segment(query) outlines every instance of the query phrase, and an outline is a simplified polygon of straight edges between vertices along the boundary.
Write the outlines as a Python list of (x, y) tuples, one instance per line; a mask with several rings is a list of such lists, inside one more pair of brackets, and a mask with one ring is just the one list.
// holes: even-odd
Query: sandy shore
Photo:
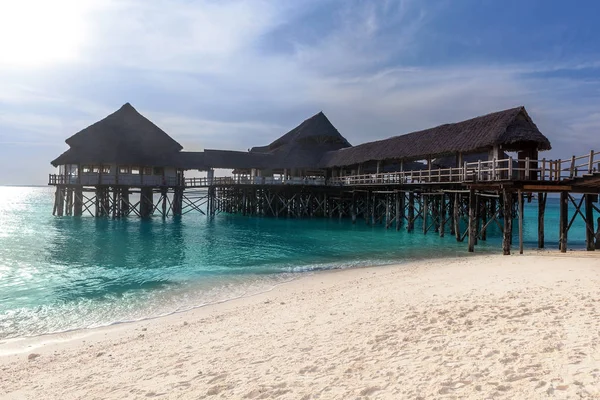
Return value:
[(0, 343), (0, 399), (204, 398), (235, 399), (366, 399), (471, 398), (475, 399), (600, 398), (600, 257), (579, 253), (561, 257), (554, 253), (522, 256), (482, 256), (314, 274), (283, 285), (270, 292), (151, 321)]

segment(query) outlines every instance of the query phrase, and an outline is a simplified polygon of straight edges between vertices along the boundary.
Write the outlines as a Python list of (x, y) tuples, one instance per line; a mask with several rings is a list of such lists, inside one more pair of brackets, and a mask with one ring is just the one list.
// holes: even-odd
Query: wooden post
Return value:
[(162, 202), (162, 214), (163, 218), (165, 218), (167, 214), (167, 187), (163, 187), (161, 188)]
[(565, 253), (567, 250), (567, 244), (568, 222), (568, 192), (564, 191), (560, 193), (560, 208), (559, 239), (559, 248), (562, 253)]
[(422, 195), (422, 213), (423, 225), (422, 223), (423, 234), (427, 233), (428, 212), (429, 204), (428, 205), (429, 196), (424, 193)]
[(595, 249), (594, 219), (593, 218), (593, 202), (598, 195), (585, 194), (585, 211), (586, 233), (586, 251), (594, 251)]
[(513, 198), (512, 193), (506, 189), (503, 189), (504, 221), (503, 244), (503, 255), (510, 255), (512, 234), (512, 220)]
[(127, 187), (122, 187), (121, 200), (121, 206), (120, 204), (121, 210), (121, 216), (127, 216), (129, 213), (129, 188)]
[(538, 195), (538, 248), (543, 249), (545, 245), (544, 219), (547, 194), (540, 192)]
[(477, 204), (477, 197), (473, 189), (470, 189), (469, 194), (469, 209), (468, 238), (468, 252), (474, 252), (474, 247), (476, 243), (476, 226)]
[(375, 194), (372, 195), (371, 208), (371, 212), (370, 210), (371, 218), (371, 224), (375, 226), (376, 220), (375, 214), (376, 210), (376, 198)]
[(400, 198), (404, 196), (402, 192), (396, 192), (395, 201), (395, 215), (396, 221), (395, 219), (396, 231), (399, 231), (401, 222), (401, 213), (400, 215), (401, 210), (400, 206), (401, 206), (400, 202)]
[(385, 222), (386, 226), (386, 229), (389, 228), (389, 227), (391, 223), (391, 218), (390, 201), (390, 197), (387, 193), (385, 198), (386, 200), (385, 206), (386, 205), (386, 218)]
[(357, 219), (356, 210), (356, 194), (353, 190), (352, 195), (351, 213), (352, 223), (355, 224), (356, 222), (356, 217)]
[(455, 197), (448, 194), (448, 206), (449, 210), (448, 211), (448, 215), (450, 219), (449, 223), (450, 225), (450, 233), (451, 235), (455, 235), (455, 222), (454, 224), (455, 218), (454, 212), (455, 206), (454, 202), (454, 198)]
[(460, 212), (462, 204), (461, 194), (457, 192), (457, 193), (454, 194), (454, 222), (456, 239), (458, 242), (462, 241), (461, 235), (460, 222)]
[(413, 232), (414, 228), (414, 218), (415, 213), (414, 200), (414, 192), (410, 190), (409, 194), (408, 215), (407, 232)]
[(486, 227), (488, 220), (488, 202), (485, 198), (481, 198), (479, 202), (480, 209), (481, 229), (478, 228), (478, 232), (480, 232), (480, 236), (483, 241), (487, 240), (487, 227)]
[(446, 218), (446, 197), (445, 193), (442, 193), (441, 197), (440, 206), (440, 224), (439, 233), (440, 237), (444, 237), (445, 232)]
[(80, 216), (82, 215), (83, 207), (83, 193), (82, 188), (83, 187), (79, 186), (74, 190), (74, 211), (73, 215), (76, 216)]
[(523, 255), (523, 249), (524, 245), (523, 240), (523, 223), (524, 201), (523, 196), (521, 190), (518, 190), (518, 195), (519, 217), (519, 253)]

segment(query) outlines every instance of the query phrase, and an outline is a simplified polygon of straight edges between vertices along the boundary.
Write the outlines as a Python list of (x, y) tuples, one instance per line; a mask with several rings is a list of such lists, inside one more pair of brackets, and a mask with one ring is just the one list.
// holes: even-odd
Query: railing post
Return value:
[(544, 181), (546, 180), (545, 176), (546, 164), (546, 160), (544, 157), (542, 161), (542, 166), (541, 177), (540, 177), (542, 181)]
[(511, 180), (513, 179), (513, 158), (511, 157), (509, 157), (508, 162), (508, 179)]
[(570, 173), (570, 178), (573, 178), (575, 173), (575, 155), (573, 155), (571, 160)]
[(482, 179), (482, 175), (481, 160), (478, 160), (477, 171), (477, 181), (481, 181)]
[(464, 162), (463, 167), (463, 181), (466, 181), (467, 179), (467, 162)]
[(526, 157), (525, 162), (525, 174), (524, 176), (525, 180), (530, 180), (530, 161), (529, 157)]
[(592, 174), (593, 170), (593, 166), (594, 152), (592, 149), (590, 152), (588, 166), (588, 174)]

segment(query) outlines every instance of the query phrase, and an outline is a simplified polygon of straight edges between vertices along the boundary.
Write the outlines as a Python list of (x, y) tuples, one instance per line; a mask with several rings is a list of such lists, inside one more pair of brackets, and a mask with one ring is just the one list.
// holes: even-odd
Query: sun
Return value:
[(84, 43), (86, 38), (86, 18), (89, 14), (93, 5), (91, 1), (83, 0), (0, 0), (0, 66), (19, 67), (39, 67), (57, 63), (76, 60), (81, 47)]

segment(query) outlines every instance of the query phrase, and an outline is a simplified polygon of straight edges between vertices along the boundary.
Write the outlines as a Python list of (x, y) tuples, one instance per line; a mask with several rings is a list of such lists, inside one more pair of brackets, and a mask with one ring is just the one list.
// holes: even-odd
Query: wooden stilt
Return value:
[(523, 249), (524, 245), (523, 240), (523, 224), (524, 202), (523, 195), (521, 190), (518, 190), (518, 200), (519, 212), (518, 210), (519, 216), (519, 249), (519, 253), (523, 255)]
[(488, 240), (487, 239), (487, 230), (489, 214), (490, 214), (489, 207), (489, 203), (487, 199), (483, 198), (481, 198), (479, 203), (480, 205), (480, 216), (481, 222), (480, 239), (484, 241)]
[(414, 202), (415, 204), (414, 192), (410, 190), (409, 194), (408, 215), (407, 231), (409, 232), (413, 232), (414, 230), (415, 209)]
[(77, 187), (74, 191), (74, 208), (73, 215), (76, 216), (81, 216), (83, 211), (83, 192), (81, 187)]
[(352, 195), (351, 213), (352, 223), (355, 224), (356, 222), (357, 214), (356, 195), (356, 194), (353, 190)]
[(423, 222), (422, 226), (423, 234), (427, 234), (428, 228), (428, 220), (429, 196), (424, 193), (422, 195), (422, 222)]
[(399, 231), (401, 222), (401, 218), (402, 218), (400, 214), (401, 209), (400, 206), (400, 199), (403, 195), (403, 193), (401, 192), (396, 192), (395, 195), (395, 223), (396, 231)]
[(585, 212), (586, 234), (586, 247), (587, 251), (595, 251), (595, 236), (594, 231), (593, 204), (594, 200), (597, 200), (598, 195), (585, 194)]
[(398, 217), (397, 226), (396, 230), (399, 230), (403, 225), (406, 218), (405, 211), (405, 193), (403, 192), (398, 192), (399, 200), (399, 207), (400, 213)]
[(559, 226), (559, 248), (562, 253), (565, 253), (567, 250), (567, 245), (568, 223), (568, 192), (560, 192), (560, 210), (559, 219), (560, 217)]
[(454, 231), (456, 236), (456, 240), (460, 242), (461, 241), (460, 220), (460, 213), (459, 215), (460, 207), (460, 193), (454, 193), (454, 205), (453, 209), (454, 221)]
[(474, 252), (474, 248), (476, 243), (476, 239), (477, 233), (476, 234), (477, 227), (476, 223), (477, 215), (477, 196), (472, 188), (469, 192), (469, 211), (468, 236), (469, 240), (468, 241), (468, 252)]
[(547, 195), (546, 193), (540, 192), (538, 195), (538, 248), (542, 250), (545, 246), (545, 233), (544, 220), (546, 203)]
[(504, 216), (503, 239), (503, 255), (510, 255), (511, 249), (512, 227), (513, 196), (511, 192), (506, 189), (503, 189), (503, 209)]
[(446, 195), (442, 193), (441, 197), (440, 206), (440, 224), (439, 233), (440, 237), (444, 237), (445, 233), (446, 217), (447, 208), (446, 207)]

